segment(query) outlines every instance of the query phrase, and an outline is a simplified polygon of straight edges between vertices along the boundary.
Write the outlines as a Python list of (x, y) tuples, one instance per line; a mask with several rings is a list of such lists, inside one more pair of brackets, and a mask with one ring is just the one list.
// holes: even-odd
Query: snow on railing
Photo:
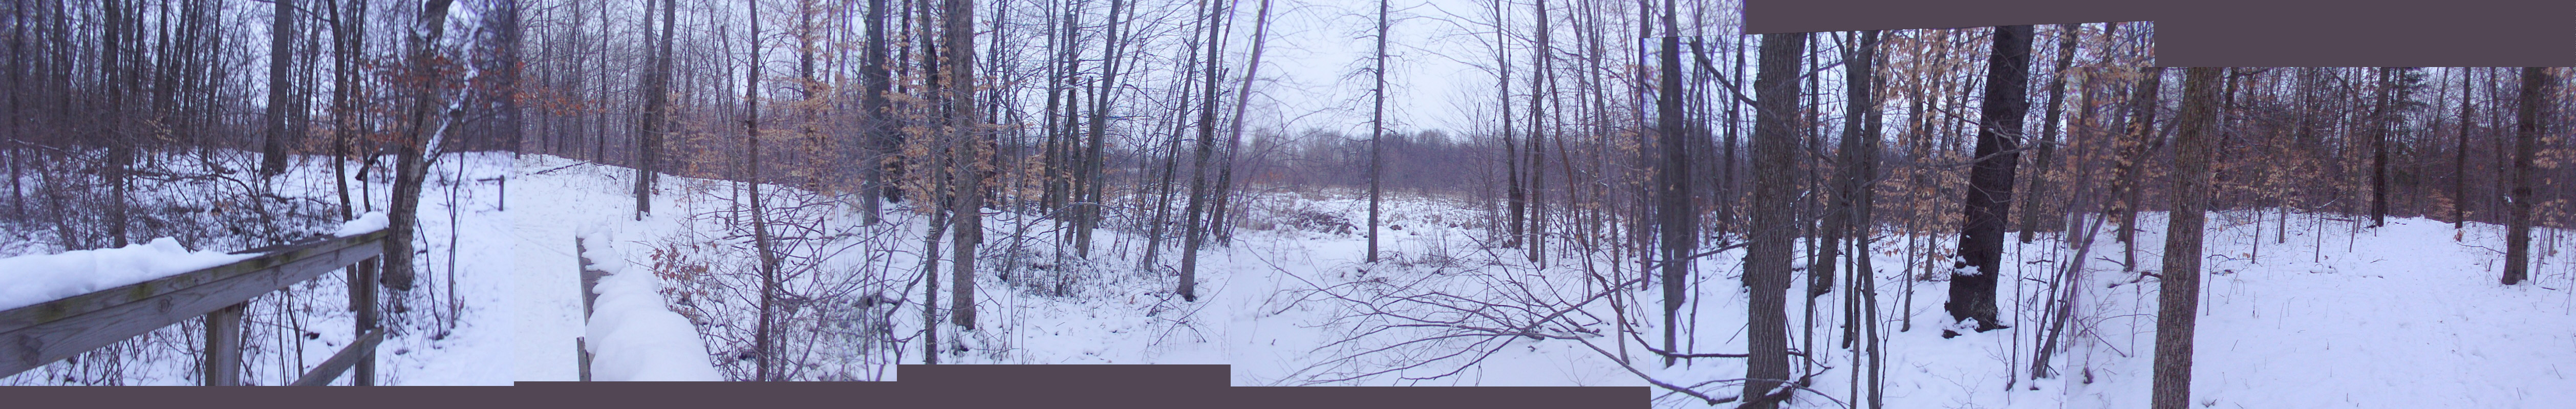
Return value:
[(384, 335), (376, 326), (374, 279), (386, 235), (381, 214), (371, 222), (352, 223), (341, 230), (352, 234), (234, 252), (190, 251), (173, 239), (163, 238), (132, 246), (0, 259), (0, 376), (18, 373), (201, 316), (205, 325), (200, 380), (207, 385), (240, 385), (244, 304), (255, 297), (355, 265), (350, 306), (358, 311), (357, 340), (294, 382), (299, 385), (322, 385), (354, 369), (356, 385), (373, 385), (374, 344)]
[(374, 232), (385, 229), (389, 224), (385, 213), (378, 211), (366, 213), (355, 219), (345, 222), (342, 226), (335, 230), (334, 236), (345, 237)]
[(260, 254), (229, 254), (218, 251), (190, 251), (172, 238), (163, 237), (122, 247), (0, 258), (0, 310), (13, 309), (106, 289), (139, 283), (183, 273), (231, 263), (255, 257)]
[(591, 303), (583, 346), (590, 355), (588, 366), (590, 380), (607, 381), (720, 381), (724, 380), (708, 360), (709, 354), (697, 330), (690, 321), (669, 309), (661, 295), (662, 283), (649, 269), (633, 268), (616, 249), (612, 230), (594, 225), (581, 230), (582, 258), (590, 263), (584, 267), (604, 274), (589, 291), (597, 297)]

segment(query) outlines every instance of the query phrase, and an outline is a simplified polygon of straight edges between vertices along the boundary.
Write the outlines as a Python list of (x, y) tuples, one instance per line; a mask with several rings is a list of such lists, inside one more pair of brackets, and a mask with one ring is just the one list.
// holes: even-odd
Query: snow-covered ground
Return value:
[[(514, 315), (505, 305), (511, 260), (509, 242), (497, 239), (514, 221), (498, 207), (500, 190), (493, 179), (512, 171), (507, 153), (469, 153), (447, 156), (433, 164), (422, 198), (418, 244), (422, 286), (409, 294), (383, 292), (385, 297), (407, 297), (408, 312), (390, 312), (385, 322), (390, 334), (378, 348), (379, 385), (508, 385), (513, 379), (501, 368), (514, 359), (507, 349), (515, 343), (500, 318)], [(239, 205), (241, 193), (206, 182), (137, 180), (134, 204), (143, 234), (173, 234), (182, 236), (129, 247), (45, 255), (60, 252), (35, 243), (59, 239), (43, 226), (12, 225), (24, 240), (0, 242), (0, 246), (24, 254), (0, 271), (0, 287), (95, 280), (53, 290), (86, 291), (149, 278), (127, 273), (171, 274), (222, 263), (226, 251), (266, 244), (242, 233), (263, 228), (224, 208)], [(347, 345), (354, 336), (354, 313), (345, 308), (348, 287), (342, 274), (329, 274), (251, 300), (245, 317), (247, 384), (285, 384)], [(51, 364), (0, 379), (0, 385), (197, 385), (194, 346), (201, 344), (199, 324), (191, 322), (164, 328), (90, 354), (96, 359)], [(337, 222), (336, 207), (327, 216), (315, 209), (337, 205), (330, 164), (315, 157), (298, 157), (288, 171), (260, 185), (282, 199), (267, 204), (288, 231), (277, 236), (323, 235), (379, 229), (385, 222), (380, 212), (349, 223)], [(380, 179), (372, 184), (351, 183), (353, 200), (366, 200), (381, 209), (388, 186)], [(107, 263), (109, 252), (163, 252), (148, 263)], [(92, 271), (65, 267), (56, 262), (80, 258), (95, 258)], [(58, 298), (60, 291), (43, 291), (37, 298)], [(19, 280), (40, 275), (46, 280)]]
[[(1452, 200), (1405, 196), (1388, 200), (1383, 262), (1363, 264), (1364, 236), (1340, 225), (1365, 225), (1365, 202), (1346, 194), (1273, 193), (1245, 203), (1244, 226), (1229, 246), (1211, 246), (1199, 264), (1198, 302), (1182, 302), (1172, 289), (1179, 248), (1164, 248), (1152, 273), (1139, 267), (1143, 236), (1124, 229), (1100, 229), (1089, 261), (1057, 251), (1055, 224), (1004, 211), (989, 216), (977, 290), (981, 315), (978, 331), (939, 335), (965, 349), (942, 354), (941, 363), (998, 364), (1111, 363), (1231, 363), (1236, 385), (1646, 385), (1614, 356), (1663, 381), (1686, 384), (1743, 377), (1739, 358), (1698, 359), (1666, 368), (1637, 342), (1659, 345), (1658, 290), (1595, 298), (1601, 277), (1634, 277), (1634, 254), (1558, 254), (1538, 269), (1517, 249), (1487, 247), (1482, 207)], [(2445, 222), (2405, 217), (2378, 228), (2356, 227), (2351, 217), (2290, 213), (2285, 240), (2279, 213), (2225, 212), (2211, 214), (2195, 362), (2195, 401), (2205, 407), (2467, 406), (2542, 407), (2576, 401), (2576, 271), (2565, 232), (2541, 229), (2534, 246), (2544, 253), (2530, 284), (2499, 286), (2501, 227), (2474, 223), (2457, 233)], [(1888, 407), (2144, 407), (2150, 385), (2157, 281), (2121, 268), (2123, 245), (2104, 234), (2086, 258), (2066, 347), (2051, 360), (2055, 377), (2032, 380), (2028, 375), (2049, 279), (2072, 252), (2057, 233), (2009, 247), (1999, 301), (2013, 328), (1943, 339), (1947, 283), (1920, 276), (1906, 298), (1907, 238), (1884, 231), (1875, 246)], [(573, 340), (581, 331), (572, 237), (584, 225), (614, 230), (630, 268), (654, 268), (666, 277), (715, 276), (666, 286), (740, 284), (721, 274), (668, 270), (689, 266), (739, 272), (754, 267), (745, 234), (722, 226), (733, 185), (677, 176), (663, 179), (654, 217), (633, 221), (630, 171), (533, 154), (519, 164), (524, 176), (511, 188), (537, 213), (519, 223), (520, 380), (571, 379)], [(853, 287), (909, 306), (867, 310), (904, 343), (896, 358), (831, 362), (853, 378), (891, 380), (891, 371), (869, 372), (873, 364), (920, 362), (918, 277), (927, 218), (891, 204), (884, 225), (858, 227), (844, 209), (797, 217), (847, 226), (825, 240), (848, 245), (813, 272), (891, 277), (879, 287)], [(1732, 249), (1698, 262), (1699, 294), (1685, 307), (1685, 352), (1742, 353), (1745, 294), (1736, 283), (1742, 252)], [(1467, 300), (1561, 308), (1564, 317), (1535, 329), (1548, 338), (1477, 336), (1418, 341), (1457, 330), (1389, 327), (1390, 320), (1459, 318), (1430, 307)], [(1815, 383), (1793, 405), (1837, 408), (1851, 393), (1851, 353), (1839, 347), (1840, 291), (1817, 298)], [(718, 304), (747, 304), (740, 290), (681, 289), (663, 293), (708, 336), (709, 361), (722, 366), (747, 357)], [(2141, 215), (2137, 271), (2159, 270), (2162, 213)], [(803, 352), (809, 357), (853, 352), (850, 338), (815, 337)], [(1792, 347), (1802, 346), (1804, 304), (1791, 298)], [(1656, 389), (1658, 406), (1700, 407), (1696, 401)], [(1950, 252), (1946, 237), (1926, 237), (1935, 254)], [(1616, 336), (1622, 318), (1643, 337)], [(830, 370), (815, 370), (799, 379), (836, 379)], [(1503, 322), (1529, 313), (1494, 309)], [(1736, 388), (1712, 387), (1716, 396), (1731, 396)]]

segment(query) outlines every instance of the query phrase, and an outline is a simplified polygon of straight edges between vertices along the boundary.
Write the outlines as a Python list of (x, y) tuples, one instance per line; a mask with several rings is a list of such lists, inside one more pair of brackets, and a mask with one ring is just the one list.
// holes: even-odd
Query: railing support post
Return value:
[(235, 304), (205, 314), (204, 337), (204, 356), (201, 379), (205, 386), (239, 386), (242, 366), (242, 338), (241, 319), (245, 304)]
[[(357, 313), (354, 335), (361, 336), (378, 329), (377, 279), (382, 258), (377, 257), (360, 261), (357, 268), (357, 280), (350, 283), (350, 288)], [(368, 349), (354, 366), (353, 386), (375, 386), (375, 354), (372, 347)]]
[[(591, 268), (592, 261), (588, 258), (585, 237), (575, 237), (577, 254), (579, 276), (581, 283), (580, 289), (583, 309), (583, 324), (585, 329), (597, 295), (593, 289), (604, 273)], [(591, 381), (591, 363), (593, 356), (586, 348), (586, 337), (577, 337), (576, 342), (580, 381)]]

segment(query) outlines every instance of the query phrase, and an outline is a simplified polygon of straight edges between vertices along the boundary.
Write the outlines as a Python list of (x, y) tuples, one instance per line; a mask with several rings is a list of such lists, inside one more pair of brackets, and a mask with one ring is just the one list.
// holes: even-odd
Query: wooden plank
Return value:
[[(578, 264), (577, 268), (581, 285), (580, 289), (583, 302), (585, 327), (592, 312), (596, 297), (595, 285), (606, 273), (591, 268), (592, 261), (588, 258), (585, 238), (575, 237)], [(591, 364), (593, 357), (587, 349), (585, 337), (576, 337), (577, 356), (580, 381), (591, 381)]]
[[(377, 294), (380, 287), (377, 283), (382, 262), (382, 258), (368, 258), (359, 261), (356, 270), (359, 279), (350, 285), (352, 294), (360, 294), (357, 305), (356, 330), (359, 335), (379, 333)], [(372, 347), (358, 352), (362, 356), (355, 361), (353, 385), (360, 386), (375, 386), (375, 356)]]
[(270, 255), (222, 266), (16, 309), (0, 311), (0, 375), (13, 374), (196, 317), (320, 275), (381, 254), (381, 233), (344, 238), (341, 243)]
[(323, 386), (327, 385), (363, 359), (372, 360), (373, 352), (384, 336), (381, 330), (367, 332), (360, 336), (350, 345), (308, 371), (292, 384), (292, 386)]
[(201, 380), (204, 386), (239, 386), (242, 367), (242, 316), (245, 305), (237, 303), (205, 314), (205, 344)]
[(577, 358), (579, 362), (579, 380), (585, 382), (592, 381), (591, 372), (591, 362), (593, 357), (586, 347), (586, 337), (576, 337)]
[(593, 262), (588, 256), (585, 240), (576, 236), (576, 247), (579, 264), (579, 275), (581, 283), (581, 294), (583, 302), (585, 323), (593, 310), (593, 306), (597, 295), (594, 290), (597, 283), (607, 273), (592, 268)]
[[(332, 254), (352, 260), (365, 258), (381, 252), (381, 241), (388, 233), (378, 232), (334, 239), (329, 243), (270, 254), (229, 264), (47, 302), (8, 310), (0, 311), (0, 334), (56, 320), (65, 319), (123, 304), (136, 302), (229, 278), (253, 273), (264, 269), (292, 264), (301, 265), (316, 255)], [(329, 264), (334, 269), (350, 263)], [(346, 253), (355, 249), (360, 253)]]

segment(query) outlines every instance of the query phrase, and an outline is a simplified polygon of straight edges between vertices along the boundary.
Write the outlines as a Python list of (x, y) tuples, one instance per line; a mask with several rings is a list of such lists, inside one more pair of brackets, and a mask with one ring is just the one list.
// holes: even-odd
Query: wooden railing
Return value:
[[(586, 238), (576, 236), (576, 253), (579, 264), (579, 273), (583, 312), (583, 328), (587, 331), (589, 318), (593, 310), (597, 296), (595, 289), (598, 281), (607, 274), (594, 268), (587, 249)], [(576, 340), (579, 381), (591, 381), (591, 365), (593, 356), (586, 348), (586, 336), (577, 336)]]
[(374, 349), (384, 336), (378, 325), (376, 277), (386, 231), (235, 252), (266, 254), (242, 261), (0, 312), (0, 376), (19, 373), (197, 317), (206, 317), (202, 384), (222, 386), (239, 385), (242, 362), (241, 314), (247, 300), (350, 266), (350, 307), (357, 312), (355, 342), (300, 377), (293, 385), (324, 385), (354, 368), (356, 385), (374, 384)]

